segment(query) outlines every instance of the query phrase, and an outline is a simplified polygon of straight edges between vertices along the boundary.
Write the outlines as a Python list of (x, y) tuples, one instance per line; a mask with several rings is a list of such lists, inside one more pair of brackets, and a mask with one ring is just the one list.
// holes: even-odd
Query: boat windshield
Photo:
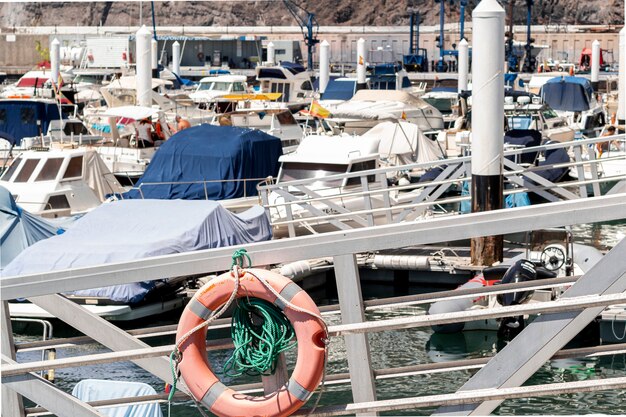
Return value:
[(97, 84), (101, 83), (104, 77), (105, 76), (98, 75), (94, 75), (80, 74), (82, 75), (77, 75), (74, 80), (74, 83), (78, 84), (79, 83)]
[(0, 178), (0, 180), (6, 181), (10, 180), (14, 173), (20, 165), (22, 158), (20, 157), (15, 158), (9, 167)]
[(507, 116), (507, 120), (509, 129), (519, 129), (526, 130), (531, 129), (532, 122), (533, 120), (532, 116), (528, 115), (513, 115), (508, 117)]
[(205, 82), (199, 84), (196, 91), (204, 91), (211, 90), (211, 88), (213, 84), (213, 82)]
[(334, 181), (325, 180), (326, 177), (333, 175), (345, 173), (348, 171), (348, 164), (326, 164), (312, 163), (290, 162), (284, 162), (282, 165), (281, 175), (278, 182), (284, 182), (296, 180), (311, 179), (320, 179), (315, 185), (329, 187), (336, 187), (341, 186), (343, 180), (332, 180)]

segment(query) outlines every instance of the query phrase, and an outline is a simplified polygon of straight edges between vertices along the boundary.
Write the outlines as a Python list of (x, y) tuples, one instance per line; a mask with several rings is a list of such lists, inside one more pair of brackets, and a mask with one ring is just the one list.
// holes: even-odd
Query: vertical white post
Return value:
[(143, 25), (136, 34), (136, 73), (137, 95), (137, 105), (150, 107), (152, 103), (151, 90), (152, 83), (151, 64), (151, 43), (150, 39), (151, 35), (150, 31)]
[(619, 68), (618, 99), (617, 122), (619, 124), (624, 124), (626, 119), (626, 26), (623, 27), (619, 33)]
[(267, 62), (271, 65), (275, 65), (275, 44), (274, 46), (273, 42), (269, 42), (267, 46)]
[(597, 89), (597, 84), (599, 80), (600, 60), (600, 56), (601, 52), (600, 47), (600, 43), (598, 40), (594, 40), (592, 44), (591, 65), (591, 81), (595, 89)]
[(158, 43), (154, 38), (152, 39), (151, 40), (151, 68), (153, 72), (153, 78), (154, 76), (154, 71), (158, 69)]
[(462, 39), (459, 44), (458, 49), (458, 93), (468, 90), (468, 82), (469, 60), (469, 46), (468, 42), (464, 39)]
[[(11, 323), (9, 307), (7, 301), (3, 301), (0, 307), (1, 334), (0, 341), (0, 349), (1, 353), (9, 358), (14, 360), (16, 355)], [(8, 387), (3, 381), (1, 388), (1, 406), (2, 415), (21, 417), (25, 415), (23, 406), (22, 397)]]
[(51, 42), (50, 53), (51, 75), (51, 79), (54, 84), (58, 84), (59, 75), (60, 71), (60, 42), (56, 38)]
[[(472, 188), (471, 192), (472, 204), (472, 213), (500, 209), (503, 205), (503, 156), (504, 116), (503, 104), (504, 100), (504, 28), (505, 11), (496, 0), (482, 0), (473, 12), (473, 36), (472, 40), (473, 50), (473, 102), (481, 104), (472, 108), (472, 135), (471, 156)], [(487, 266), (502, 260), (502, 236), (490, 236), (472, 239), (471, 255), (473, 264)]]
[(325, 40), (321, 42), (320, 49), (319, 79), (319, 89), (320, 93), (324, 93), (327, 85), (329, 81), (330, 61), (329, 56), (330, 44)]
[(172, 72), (179, 76), (181, 76), (180, 71), (180, 45), (178, 41), (175, 41), (172, 46)]
[(365, 61), (366, 57), (365, 44), (365, 40), (361, 37), (357, 42), (357, 89), (361, 89), (365, 88), (366, 84), (366, 70)]

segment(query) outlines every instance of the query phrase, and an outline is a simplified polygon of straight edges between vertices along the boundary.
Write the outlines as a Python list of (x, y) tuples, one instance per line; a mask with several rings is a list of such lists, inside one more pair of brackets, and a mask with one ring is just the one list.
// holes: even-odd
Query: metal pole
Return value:
[(617, 120), (617, 124), (622, 124), (626, 123), (626, 26), (619, 31), (619, 65), (618, 98)]
[(465, 9), (467, 5), (467, 0), (461, 0), (460, 3), (460, 39), (463, 40), (465, 39), (464, 32)]
[(532, 48), (531, 29), (531, 14), (532, 10), (533, 0), (526, 0), (527, 10), (527, 41), (525, 47), (525, 52), (524, 72), (530, 73), (534, 72), (534, 59), (531, 52)]
[(267, 46), (267, 62), (271, 65), (275, 65), (275, 44), (274, 46), (273, 42), (269, 42)]
[(458, 73), (458, 93), (468, 90), (468, 82), (469, 60), (469, 44), (463, 37), (459, 44), (458, 49), (458, 60), (459, 64)]
[(308, 12), (307, 21), (307, 32), (308, 44), (307, 42), (308, 54), (307, 68), (310, 72), (314, 69), (313, 62), (313, 50), (315, 43), (313, 31), (313, 26), (314, 14)]
[(150, 31), (143, 25), (136, 34), (136, 73), (137, 95), (137, 105), (150, 107), (152, 103), (151, 90), (152, 85), (151, 66), (151, 50)]
[(330, 53), (330, 44), (325, 40), (321, 42), (320, 51), (319, 77), (319, 91), (323, 94), (329, 81), (330, 61), (329, 57)]
[(357, 42), (357, 90), (364, 89), (366, 88), (366, 78), (365, 55), (365, 40), (361, 37)]
[(172, 72), (178, 76), (180, 77), (181, 76), (180, 71), (180, 51), (181, 51), (179, 42), (175, 41), (172, 46)]
[(591, 67), (591, 82), (595, 92), (598, 90), (599, 73), (600, 61), (600, 53), (601, 55), (600, 43), (597, 39), (592, 44)]
[(442, 73), (445, 69), (444, 68), (444, 28), (445, 0), (440, 0), (440, 36), (439, 45), (440, 57), (439, 61), (437, 65), (437, 71)]
[[(473, 107), (472, 116), (472, 153), (471, 160), (472, 182), (471, 196), (472, 200), (472, 212), (480, 212), (501, 209), (503, 205), (503, 172), (502, 163), (504, 127), (504, 112), (502, 104), (504, 100), (504, 20), (505, 12), (496, 0), (484, 0), (474, 9), (473, 16), (474, 27), (473, 32), (473, 101), (482, 105)], [(471, 254), (472, 264), (489, 266), (498, 261), (502, 261), (503, 253), (503, 236), (485, 236), (471, 239)]]

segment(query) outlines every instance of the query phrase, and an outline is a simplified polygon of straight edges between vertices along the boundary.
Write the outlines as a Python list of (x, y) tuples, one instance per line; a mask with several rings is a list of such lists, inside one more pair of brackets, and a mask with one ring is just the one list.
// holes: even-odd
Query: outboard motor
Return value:
[[(531, 281), (537, 279), (537, 272), (533, 263), (524, 259), (522, 259), (515, 262), (507, 271), (504, 275), (500, 283), (503, 284), (523, 282)], [(502, 319), (498, 333), (499, 336), (507, 339), (511, 339), (521, 332), (525, 326), (523, 315), (516, 317), (507, 317)], [(535, 291), (521, 291), (510, 293), (497, 295), (497, 301), (503, 306), (519, 305), (528, 301)]]

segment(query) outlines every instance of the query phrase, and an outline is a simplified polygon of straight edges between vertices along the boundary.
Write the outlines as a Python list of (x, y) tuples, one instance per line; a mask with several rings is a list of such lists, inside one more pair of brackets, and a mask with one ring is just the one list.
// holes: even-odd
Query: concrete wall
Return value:
[(50, 36), (46, 35), (36, 35), (12, 34), (2, 33), (0, 36), (0, 70), (11, 74), (13, 66), (17, 72), (24, 72), (24, 69), (31, 69), (36, 63), (41, 61), (41, 57), (35, 48), (37, 41), (41, 42), (42, 48), (49, 49)]

